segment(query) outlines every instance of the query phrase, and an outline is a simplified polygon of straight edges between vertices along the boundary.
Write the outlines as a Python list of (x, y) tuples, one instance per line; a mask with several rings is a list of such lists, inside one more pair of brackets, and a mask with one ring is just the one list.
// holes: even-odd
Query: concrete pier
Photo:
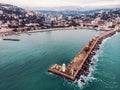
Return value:
[(65, 72), (63, 72), (63, 69), (61, 65), (55, 64), (51, 67), (48, 71), (58, 75), (69, 79), (74, 81), (77, 77), (79, 75), (83, 73), (89, 73), (89, 71), (87, 72), (88, 71), (84, 71), (86, 67), (84, 64), (87, 63), (89, 64), (89, 60), (91, 59), (94, 54), (95, 56), (95, 51), (99, 49), (99, 44), (101, 44), (102, 40), (113, 35), (118, 31), (115, 30), (111, 30), (113, 31), (108, 31), (104, 33), (99, 35), (100, 36), (97, 36), (90, 41), (89, 42), (75, 57), (66, 67)]
[(15, 41), (20, 41), (20, 39), (16, 38), (1, 38), (4, 40)]

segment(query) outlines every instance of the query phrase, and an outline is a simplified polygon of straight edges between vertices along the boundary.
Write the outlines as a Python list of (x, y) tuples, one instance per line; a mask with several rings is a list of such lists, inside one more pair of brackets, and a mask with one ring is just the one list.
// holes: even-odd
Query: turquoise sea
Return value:
[(53, 64), (58, 63), (56, 64), (61, 64), (65, 63), (68, 64), (84, 46), (85, 44), (89, 42), (89, 40), (97, 34), (103, 33), (99, 31), (89, 30), (62, 30), (60, 31), (52, 31), (46, 32), (32, 33), (31, 35), (23, 34), (19, 36), (14, 35), (9, 37), (18, 37), (22, 40), (18, 42), (14, 41), (4, 41), (0, 39), (0, 90), (120, 90), (120, 37), (120, 33), (118, 33), (113, 36), (109, 38), (104, 40), (102, 44), (100, 46), (100, 50), (98, 50), (96, 55), (92, 58), (96, 59), (92, 62), (95, 64), (90, 67), (91, 72), (89, 76), (90, 77), (85, 77), (86, 81), (86, 85), (82, 85), (79, 80), (74, 82), (72, 82), (66, 79), (47, 72), (47, 71)]

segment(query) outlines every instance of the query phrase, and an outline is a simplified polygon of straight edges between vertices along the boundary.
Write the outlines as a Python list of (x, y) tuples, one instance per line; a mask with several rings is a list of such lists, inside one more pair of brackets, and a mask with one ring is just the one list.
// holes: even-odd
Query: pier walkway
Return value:
[(62, 65), (54, 64), (48, 71), (61, 76), (67, 78), (71, 80), (75, 80), (76, 78), (76, 77), (82, 69), (83, 65), (84, 67), (85, 60), (86, 62), (89, 58), (90, 57), (92, 56), (95, 50), (98, 50), (96, 49), (100, 46), (99, 45), (102, 41), (102, 40), (115, 34), (116, 32), (116, 30), (111, 30), (113, 31), (108, 31), (104, 33), (99, 35), (100, 36), (97, 36), (94, 38), (86, 45), (85, 46), (75, 57), (67, 66), (64, 66), (65, 70), (66, 71), (63, 71), (63, 67)]

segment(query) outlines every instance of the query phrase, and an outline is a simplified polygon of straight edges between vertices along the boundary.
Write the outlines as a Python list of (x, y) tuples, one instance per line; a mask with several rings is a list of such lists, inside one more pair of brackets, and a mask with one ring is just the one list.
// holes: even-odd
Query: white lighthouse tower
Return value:
[(66, 70), (66, 66), (63, 62), (62, 68), (62, 72), (65, 72)]

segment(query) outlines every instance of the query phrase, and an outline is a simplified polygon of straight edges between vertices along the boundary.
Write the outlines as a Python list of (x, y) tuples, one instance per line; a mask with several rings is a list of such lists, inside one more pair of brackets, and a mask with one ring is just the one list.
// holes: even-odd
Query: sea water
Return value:
[(79, 80), (73, 82), (66, 79), (53, 74), (47, 72), (50, 67), (55, 63), (60, 64), (64, 64), (62, 63), (68, 64), (75, 56), (84, 46), (84, 45), (88, 43), (90, 39), (94, 37), (97, 34), (103, 33), (99, 31), (89, 30), (65, 30), (67, 31), (61, 30), (63, 31), (54, 31), (46, 32), (32, 33), (31, 35), (23, 34), (19, 36), (14, 35), (9, 37), (19, 38), (22, 40), (20, 41), (4, 41), (0, 39), (0, 90), (119, 90), (120, 88), (120, 74), (119, 70), (120, 66), (120, 54), (119, 56), (120, 50), (120, 33), (118, 33), (108, 39), (104, 40), (100, 47), (100, 50), (98, 50), (96, 55), (92, 58), (94, 58), (94, 63), (95, 64), (90, 67), (91, 72), (89, 76), (85, 77), (86, 81), (87, 82), (83, 85), (81, 84)]

